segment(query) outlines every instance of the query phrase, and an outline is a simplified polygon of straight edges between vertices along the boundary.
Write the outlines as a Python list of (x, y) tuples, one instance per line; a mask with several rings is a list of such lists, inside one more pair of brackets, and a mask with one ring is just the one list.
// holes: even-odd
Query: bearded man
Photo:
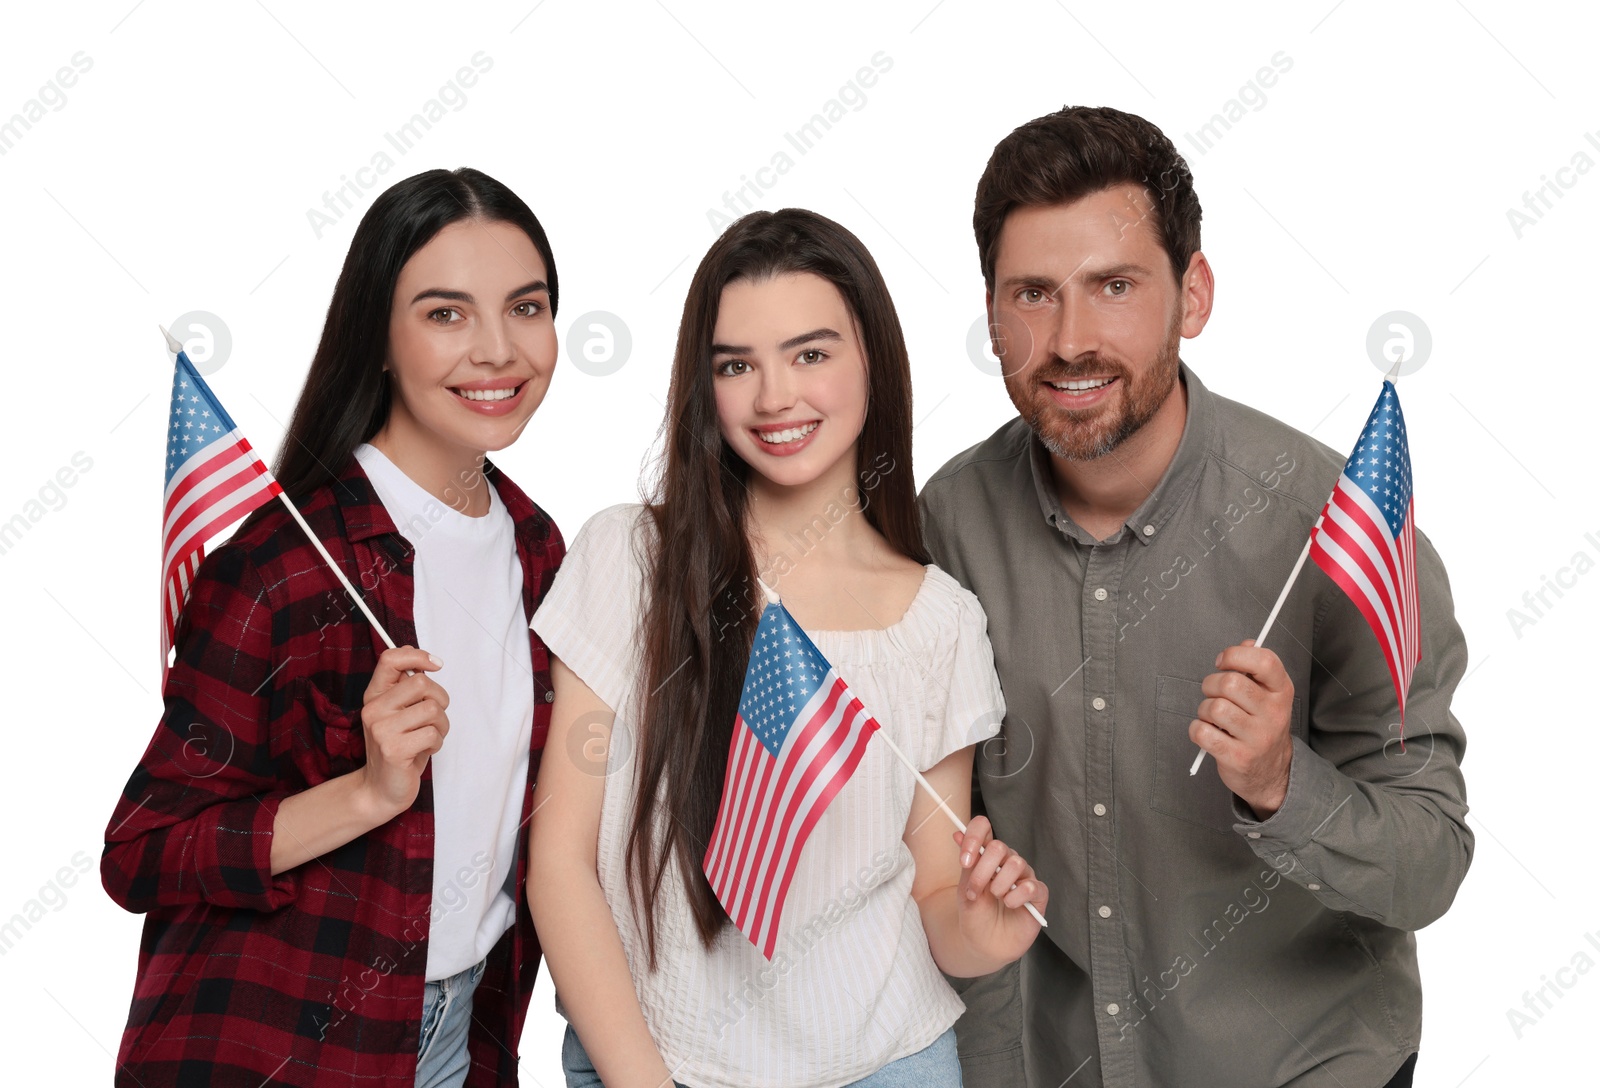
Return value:
[[(1422, 635), (1401, 744), (1397, 699), (1383, 652), (1355, 604), (1319, 569), (1308, 565), (1271, 630), (1270, 648), (1240, 638), (1260, 628), (1345, 463), (1342, 455), (1281, 422), (1210, 391), (1179, 357), (1179, 340), (1199, 335), (1212, 312), (1214, 277), (1200, 246), (1200, 208), (1186, 163), (1155, 125), (1114, 109), (1070, 107), (1023, 125), (998, 144), (978, 185), (974, 221), (992, 340), (1017, 417), (937, 471), (920, 496), (932, 556), (983, 604), (1007, 707), (1002, 733), (979, 750), (974, 805), (1052, 888), (1047, 930), (1016, 968), (967, 985), (959, 1030), (966, 1086), (1410, 1086), (1419, 1044), (1422, 994), (1414, 934), (1450, 906), (1473, 855), (1460, 764), (1466, 739), (1449, 706), (1468, 657), (1439, 554), (1418, 532), (1416, 556)], [(1320, 380), (1287, 354), (1276, 360), (1284, 381)], [(1197, 746), (1209, 756), (1197, 775), (1189, 774)]]

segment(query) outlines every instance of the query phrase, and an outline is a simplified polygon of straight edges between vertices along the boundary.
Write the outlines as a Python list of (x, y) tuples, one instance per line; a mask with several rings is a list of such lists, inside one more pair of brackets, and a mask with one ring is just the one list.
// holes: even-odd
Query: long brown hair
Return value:
[[(792, 209), (748, 214), (729, 226), (702, 260), (691, 283), (679, 329), (665, 421), (660, 474), (647, 508), (655, 529), (646, 561), (643, 646), (644, 702), (638, 732), (637, 796), (627, 847), (628, 880), (645, 925), (651, 970), (657, 965), (655, 907), (668, 865), (679, 866), (702, 944), (710, 948), (727, 917), (701, 868), (721, 796), (729, 744), (759, 611), (753, 553), (746, 532), (748, 466), (723, 439), (714, 400), (711, 347), (723, 288), (734, 281), (757, 281), (788, 273), (813, 273), (833, 283), (853, 314), (867, 359), (868, 404), (856, 452), (859, 505), (870, 523), (898, 552), (927, 564), (911, 471), (912, 404), (909, 359), (897, 314), (879, 269), (860, 240), (842, 226), (811, 211)], [(671, 817), (658, 837), (655, 819), (659, 808)]]

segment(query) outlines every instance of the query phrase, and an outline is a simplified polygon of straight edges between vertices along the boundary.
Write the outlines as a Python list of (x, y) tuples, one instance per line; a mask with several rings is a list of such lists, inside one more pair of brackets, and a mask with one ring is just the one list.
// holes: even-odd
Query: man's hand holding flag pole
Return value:
[[(1245, 647), (1260, 649), (1309, 556), (1349, 597), (1364, 616), (1382, 648), (1394, 684), (1403, 734), (1406, 695), (1420, 655), (1420, 624), (1415, 569), (1415, 516), (1409, 443), (1396, 385), (1402, 360), (1395, 361), (1361, 435), (1257, 638)], [(1218, 668), (1226, 667), (1228, 654), (1238, 657), (1239, 646), (1219, 654)], [(1189, 770), (1196, 775), (1207, 753), (1202, 748)], [(1269, 687), (1268, 695), (1283, 694)]]

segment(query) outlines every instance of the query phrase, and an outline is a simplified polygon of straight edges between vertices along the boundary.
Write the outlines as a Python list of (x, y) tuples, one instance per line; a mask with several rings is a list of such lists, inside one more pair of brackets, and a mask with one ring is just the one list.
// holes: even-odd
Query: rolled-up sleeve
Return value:
[(113, 901), (132, 912), (204, 902), (223, 907), (273, 910), (293, 900), (298, 883), (294, 870), (273, 876), (270, 862), (274, 820), (281, 800), (290, 792), (276, 774), (271, 732), (274, 681), (272, 608), (260, 576), (241, 550), (225, 545), (201, 562), (175, 636), (177, 655), (164, 687), (164, 713), (108, 824), (101, 864), (102, 883)]

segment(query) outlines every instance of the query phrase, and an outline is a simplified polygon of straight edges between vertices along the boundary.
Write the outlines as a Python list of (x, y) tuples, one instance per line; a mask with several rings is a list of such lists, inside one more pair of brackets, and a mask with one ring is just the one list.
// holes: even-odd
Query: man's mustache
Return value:
[(1127, 369), (1118, 363), (1103, 359), (1094, 354), (1084, 356), (1070, 363), (1052, 354), (1047, 362), (1041, 365), (1034, 376), (1039, 381), (1059, 382), (1103, 377), (1130, 378)]

